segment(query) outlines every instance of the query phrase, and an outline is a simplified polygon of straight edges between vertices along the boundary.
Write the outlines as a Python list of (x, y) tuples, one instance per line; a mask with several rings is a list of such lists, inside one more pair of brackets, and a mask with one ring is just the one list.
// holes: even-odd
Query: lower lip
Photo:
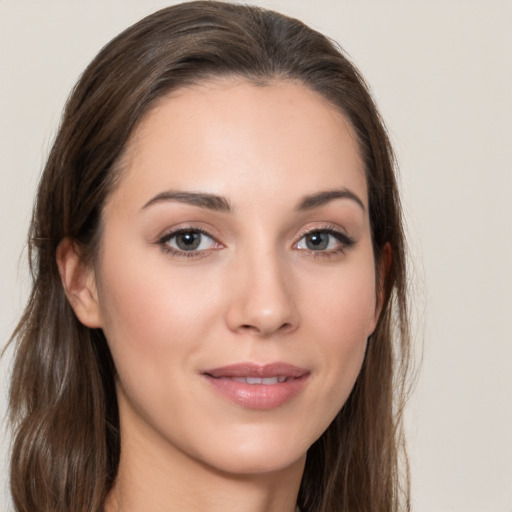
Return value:
[(262, 410), (275, 408), (283, 405), (292, 400), (304, 387), (308, 378), (308, 374), (298, 378), (293, 378), (285, 382), (267, 385), (268, 384), (249, 384), (242, 382), (235, 381), (229, 378), (217, 378), (207, 375), (203, 375), (214, 388), (219, 393), (231, 401), (240, 406), (251, 409)]

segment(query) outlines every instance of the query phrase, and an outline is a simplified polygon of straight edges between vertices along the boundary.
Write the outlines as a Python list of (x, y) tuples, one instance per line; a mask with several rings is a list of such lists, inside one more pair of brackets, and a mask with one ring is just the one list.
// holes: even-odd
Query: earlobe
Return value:
[(102, 327), (102, 322), (94, 271), (93, 268), (84, 263), (78, 246), (73, 240), (65, 237), (60, 243), (57, 249), (56, 257), (62, 284), (68, 300), (80, 322), (86, 326), (92, 328), (98, 328)]

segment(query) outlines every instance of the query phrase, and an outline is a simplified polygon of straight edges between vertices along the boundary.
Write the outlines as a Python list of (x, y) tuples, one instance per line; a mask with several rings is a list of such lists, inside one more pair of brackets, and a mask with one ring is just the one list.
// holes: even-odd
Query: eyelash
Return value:
[(172, 231), (164, 235), (158, 239), (157, 243), (165, 253), (171, 254), (173, 256), (185, 258), (194, 258), (198, 259), (207, 256), (211, 251), (217, 249), (207, 249), (198, 251), (196, 250), (187, 251), (176, 249), (168, 245), (171, 240), (181, 234), (192, 233), (196, 233), (209, 238), (213, 240), (216, 244), (221, 245), (215, 239), (215, 238), (206, 231), (200, 228), (192, 227), (183, 227)]
[[(316, 227), (302, 232), (299, 239), (293, 246), (295, 248), (306, 236), (318, 233), (326, 234), (334, 238), (341, 244), (337, 249), (324, 250), (298, 249), (296, 250), (307, 251), (313, 258), (329, 258), (340, 254), (344, 254), (346, 250), (352, 247), (356, 242), (352, 237), (336, 229), (329, 226), (320, 227)], [(196, 233), (211, 239), (221, 247), (221, 243), (216, 242), (215, 238), (206, 231), (200, 228), (192, 227), (182, 227), (166, 234), (159, 238), (156, 243), (160, 246), (163, 251), (174, 256), (184, 258), (193, 258), (197, 259), (208, 256), (212, 250), (216, 250), (219, 248), (214, 248), (188, 251), (176, 249), (168, 245), (169, 241), (181, 234), (192, 233)]]
[(312, 228), (305, 231), (301, 234), (299, 241), (294, 244), (294, 247), (303, 239), (307, 236), (318, 233), (326, 234), (336, 239), (340, 244), (339, 248), (327, 250), (317, 250), (319, 251), (304, 249), (301, 250), (307, 250), (312, 257), (317, 258), (329, 258), (341, 254), (343, 254), (356, 243), (355, 239), (344, 233), (330, 226), (324, 226), (319, 228), (317, 227)]

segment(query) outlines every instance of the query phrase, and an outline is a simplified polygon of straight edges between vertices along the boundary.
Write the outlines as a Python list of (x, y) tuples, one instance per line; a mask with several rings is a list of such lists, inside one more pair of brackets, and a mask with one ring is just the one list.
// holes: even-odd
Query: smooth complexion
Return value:
[[(66, 240), (59, 249), (59, 265), (72, 305), (83, 324), (104, 329), (118, 372), (117, 390), (120, 410), (122, 453), (118, 477), (106, 510), (141, 511), (293, 511), (308, 448), (325, 430), (348, 398), (361, 366), (367, 341), (377, 321), (376, 277), (368, 213), (366, 181), (354, 131), (343, 115), (317, 94), (297, 83), (275, 81), (263, 86), (233, 80), (211, 82), (173, 92), (148, 113), (136, 129), (124, 155), (120, 182), (105, 204), (100, 252), (93, 269), (84, 268), (72, 243)], [(296, 386), (289, 394), (274, 377)], [(268, 380), (250, 384), (259, 376)]]

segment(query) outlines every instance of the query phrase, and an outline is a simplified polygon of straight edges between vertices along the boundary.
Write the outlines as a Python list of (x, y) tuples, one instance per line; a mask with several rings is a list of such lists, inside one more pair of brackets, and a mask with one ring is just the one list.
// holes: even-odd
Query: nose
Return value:
[(265, 253), (254, 253), (248, 258), (242, 258), (232, 273), (232, 291), (229, 305), (227, 309), (227, 323), (230, 330), (234, 332), (266, 337), (278, 334), (290, 333), (298, 327), (300, 320), (293, 288), (293, 280), (285, 263), (280, 261), (277, 254), (270, 252)]

